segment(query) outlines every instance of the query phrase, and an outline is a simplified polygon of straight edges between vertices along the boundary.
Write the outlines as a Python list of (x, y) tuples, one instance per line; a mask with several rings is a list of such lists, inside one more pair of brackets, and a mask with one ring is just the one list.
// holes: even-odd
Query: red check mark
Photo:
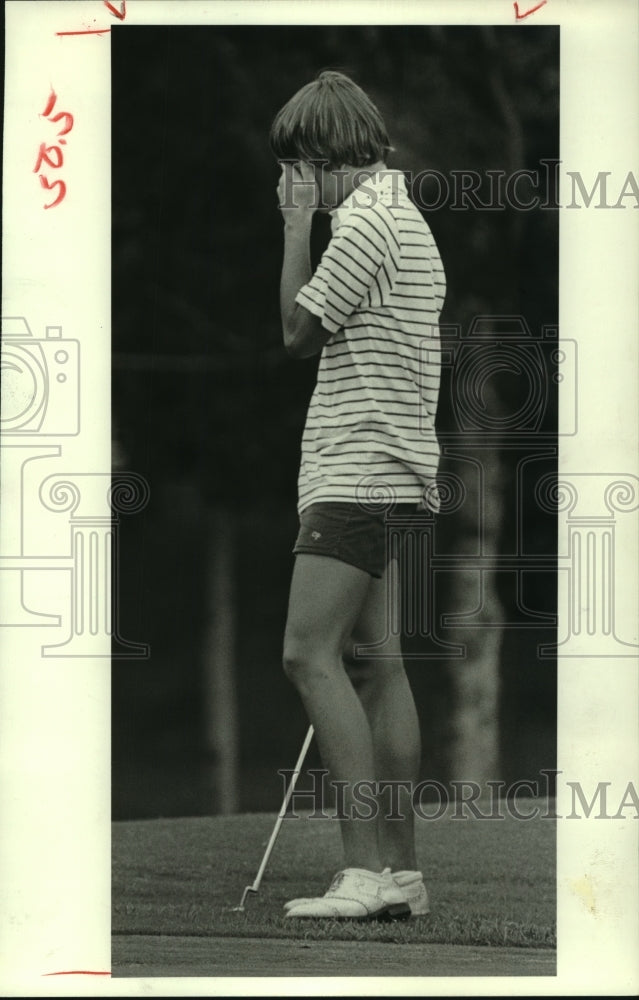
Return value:
[(520, 13), (518, 3), (514, 2), (513, 6), (514, 6), (517, 21), (518, 20), (523, 19), (534, 13), (546, 4), (548, 0), (542, 0), (542, 2), (533, 7), (524, 13)]
[(126, 16), (126, 0), (121, 0), (120, 8), (119, 12), (108, 0), (104, 0), (104, 3), (108, 10), (116, 17), (121, 20), (124, 20)]

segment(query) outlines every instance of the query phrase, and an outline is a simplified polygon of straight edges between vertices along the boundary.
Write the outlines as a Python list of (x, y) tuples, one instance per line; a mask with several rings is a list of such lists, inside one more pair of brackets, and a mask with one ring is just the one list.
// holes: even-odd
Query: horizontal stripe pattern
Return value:
[(430, 488), (435, 480), (439, 457), (435, 425), (440, 376), (439, 318), (445, 295), (445, 276), (440, 256), (429, 227), (408, 196), (402, 173), (386, 170), (365, 181), (333, 214), (333, 236), (311, 280), (298, 293), (296, 301), (321, 319), (323, 327), (332, 334), (323, 349), (303, 435), (298, 504), (299, 512), (319, 501), (362, 501), (377, 495), (377, 489), (399, 502), (418, 502), (424, 496), (432, 508), (437, 496)]

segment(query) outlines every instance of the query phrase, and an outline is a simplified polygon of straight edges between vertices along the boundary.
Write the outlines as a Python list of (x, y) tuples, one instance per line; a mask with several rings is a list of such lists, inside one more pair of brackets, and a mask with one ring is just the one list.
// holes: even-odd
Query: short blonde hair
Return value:
[(278, 113), (271, 128), (270, 139), (271, 149), (278, 160), (303, 160), (308, 162), (319, 161), (334, 169), (344, 165), (364, 167), (384, 159), (391, 148), (387, 132), (381, 114), (365, 92), (347, 76), (340, 72), (327, 70), (320, 73), (317, 79), (301, 88)]

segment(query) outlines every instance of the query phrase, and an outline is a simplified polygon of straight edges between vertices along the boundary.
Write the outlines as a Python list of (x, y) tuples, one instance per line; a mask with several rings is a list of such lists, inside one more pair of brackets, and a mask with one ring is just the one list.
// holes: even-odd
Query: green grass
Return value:
[(555, 824), (547, 818), (521, 822), (508, 817), (501, 820), (452, 819), (449, 815), (436, 821), (417, 821), (418, 855), (431, 900), (431, 915), (391, 924), (285, 920), (281, 907), (287, 899), (301, 895), (321, 895), (342, 863), (339, 830), (336, 820), (285, 820), (258, 895), (249, 895), (244, 913), (233, 912), (246, 885), (253, 882), (276, 817), (269, 814), (248, 814), (228, 817), (174, 819), (115, 823), (113, 829), (113, 932), (120, 934), (155, 934), (224, 937), (273, 937), (303, 940), (350, 940), (550, 948), (555, 947)]

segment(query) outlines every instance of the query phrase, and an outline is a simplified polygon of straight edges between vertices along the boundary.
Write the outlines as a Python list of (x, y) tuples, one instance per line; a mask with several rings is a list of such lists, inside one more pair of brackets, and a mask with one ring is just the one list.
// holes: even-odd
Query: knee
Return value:
[(284, 673), (289, 681), (294, 682), (296, 678), (302, 670), (305, 657), (305, 652), (301, 644), (294, 642), (289, 639), (285, 639), (282, 661)]
[(336, 673), (343, 671), (340, 655), (336, 649), (322, 637), (287, 632), (285, 636), (283, 655), (283, 667), (285, 675), (297, 688), (301, 694), (320, 684), (334, 680)]
[(308, 641), (300, 637), (286, 634), (284, 643), (283, 658), (283, 667), (285, 675), (292, 683), (299, 687), (307, 679), (312, 675), (316, 668), (316, 657)]

